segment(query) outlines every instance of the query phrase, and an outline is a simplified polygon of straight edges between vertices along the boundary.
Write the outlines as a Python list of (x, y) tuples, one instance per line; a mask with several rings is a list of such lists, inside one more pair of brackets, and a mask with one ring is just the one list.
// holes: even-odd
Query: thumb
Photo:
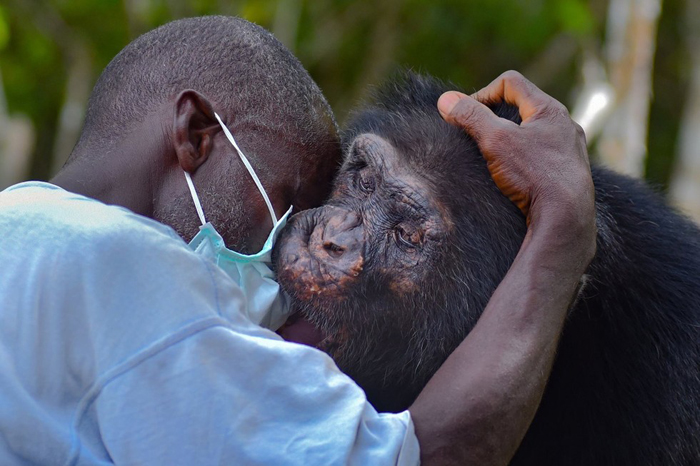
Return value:
[(473, 98), (465, 94), (454, 91), (450, 91), (441, 95), (438, 101), (438, 110), (445, 121), (462, 128), (473, 138), (478, 141), (488, 134), (493, 132), (497, 128), (502, 127), (506, 121), (500, 118), (496, 115), (487, 107)]
[(449, 91), (442, 94), (438, 100), (437, 106), (440, 113), (444, 120), (450, 114), (455, 105), (463, 98), (468, 96), (463, 93), (455, 91)]

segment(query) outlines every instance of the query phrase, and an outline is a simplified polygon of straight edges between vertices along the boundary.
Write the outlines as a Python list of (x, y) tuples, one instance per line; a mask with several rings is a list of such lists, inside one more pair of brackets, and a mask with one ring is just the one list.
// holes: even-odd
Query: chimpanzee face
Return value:
[[(327, 205), (295, 215), (280, 236), (275, 252), (278, 279), (299, 312), (278, 332), (287, 339), (316, 346), (332, 356), (340, 368), (359, 383), (379, 410), (404, 410), (426, 382), (473, 325), (516, 254), (525, 231), (523, 217), (496, 188), (475, 145), (462, 132), (441, 120), (435, 106), (442, 89), (436, 82), (411, 76), (399, 87), (376, 106), (358, 114), (344, 137), (344, 161)], [(421, 98), (402, 101), (406, 95), (417, 95)]]
[(293, 221), (294, 229), (306, 229), (291, 245), (288, 240), (282, 242), (283, 266), (279, 271), (283, 281), (292, 285), (296, 299), (318, 302), (321, 308), (348, 299), (369, 275), (375, 283), (382, 285), (379, 293), (404, 295), (416, 290), (428, 270), (424, 264), (435, 254), (450, 228), (451, 224), (444, 211), (431, 194), (425, 180), (401, 163), (401, 159), (389, 142), (374, 134), (363, 134), (355, 138), (336, 183), (332, 198), (325, 208), (308, 212)]
[[(359, 361), (375, 359), (374, 352), (387, 356), (390, 351), (381, 349), (381, 343), (410, 341), (414, 319), (420, 318), (411, 304), (418, 302), (427, 277), (436, 267), (443, 246), (453, 226), (445, 210), (432, 194), (428, 182), (403, 161), (395, 148), (379, 135), (369, 133), (358, 135), (353, 141), (337, 179), (332, 197), (326, 206), (300, 213), (291, 219), (278, 244), (278, 278), (300, 312), (280, 333), (286, 339), (314, 345), (330, 354), (343, 369), (352, 373), (352, 367)], [(394, 349), (405, 349), (404, 344), (397, 344)]]
[[(436, 202), (426, 181), (405, 164), (393, 146), (381, 137), (374, 134), (361, 134), (354, 139), (338, 177), (332, 197), (325, 207), (304, 212), (294, 217), (278, 246), (279, 261), (278, 278), (297, 301), (304, 303), (304, 315), (319, 326), (325, 337), (317, 346), (326, 350), (347, 345), (355, 323), (367, 321), (369, 316), (360, 316), (348, 311), (357, 307), (355, 301), (370, 289), (372, 301), (388, 302), (397, 296), (404, 297), (418, 291), (425, 276), (431, 270), (426, 264), (434, 261), (452, 225), (443, 207)], [(395, 308), (390, 314), (401, 321), (407, 317)], [(343, 313), (337, 311), (340, 306), (349, 310)]]

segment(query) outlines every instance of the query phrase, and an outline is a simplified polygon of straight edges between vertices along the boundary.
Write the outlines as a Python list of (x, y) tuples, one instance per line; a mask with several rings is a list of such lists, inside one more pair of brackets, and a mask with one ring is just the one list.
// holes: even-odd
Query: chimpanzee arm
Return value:
[[(508, 71), (472, 98), (452, 91), (440, 98), (439, 108), (445, 120), (464, 128), (477, 142), (496, 184), (527, 216), (528, 231), (520, 251), (506, 276), (494, 293), (477, 325), (432, 378), (410, 409), (421, 448), (422, 464), (506, 465), (515, 453), (539, 405), (552, 365), (565, 316), (585, 269), (595, 253), (595, 220), (594, 193), (584, 136), (579, 126), (571, 120), (564, 106), (538, 89), (518, 73)], [(497, 118), (485, 105), (502, 101), (518, 106), (523, 121), (521, 125)]]

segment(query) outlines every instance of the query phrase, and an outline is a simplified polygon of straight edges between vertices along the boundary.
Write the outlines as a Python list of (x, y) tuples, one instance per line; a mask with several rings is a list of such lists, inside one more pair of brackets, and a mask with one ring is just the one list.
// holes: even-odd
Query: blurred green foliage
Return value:
[(0, 5), (0, 50), (4, 49), (7, 44), (9, 40), (9, 26), (4, 9)]
[[(36, 127), (37, 140), (28, 177), (45, 179), (51, 176), (52, 156), (61, 108), (65, 99), (67, 76), (79, 49), (86, 52), (90, 62), (89, 80), (93, 83), (102, 69), (123, 46), (140, 33), (179, 17), (209, 14), (239, 15), (271, 30), (297, 55), (323, 89), (342, 124), (349, 110), (375, 85), (402, 66), (438, 76), (468, 90), (480, 88), (506, 69), (519, 69), (550, 94), (570, 106), (579, 81), (580, 60), (584, 49), (602, 55), (607, 0), (288, 0), (6, 0), (0, 10), (0, 65), (9, 111), (28, 115)], [(668, 182), (682, 105), (681, 90), (687, 77), (683, 65), (682, 41), (676, 25), (682, 15), (682, 0), (666, 0), (661, 21), (654, 80), (656, 97), (651, 110), (649, 178), (662, 185)]]

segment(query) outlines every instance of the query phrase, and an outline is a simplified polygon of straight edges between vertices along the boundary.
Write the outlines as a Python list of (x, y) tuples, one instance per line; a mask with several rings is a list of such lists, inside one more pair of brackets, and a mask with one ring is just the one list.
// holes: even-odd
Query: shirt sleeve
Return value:
[[(192, 253), (181, 240), (173, 238), (170, 231), (141, 218), (118, 228), (110, 228), (106, 220), (90, 228), (91, 235), (80, 256), (71, 255), (78, 263), (69, 283), (79, 288), (65, 291), (66, 305), (75, 305), (79, 295), (91, 351), (95, 351), (98, 371), (95, 384), (82, 400), (83, 416), (78, 422), (79, 430), (95, 424), (108, 455), (117, 464), (177, 465), (181, 464), (288, 465), (372, 465), (417, 464), (419, 450), (409, 413), (378, 414), (368, 402), (362, 389), (336, 367), (332, 359), (320, 350), (282, 340), (278, 335), (251, 322), (244, 293), (219, 267)], [(100, 225), (104, 231), (97, 236), (94, 232)], [(73, 330), (74, 338), (83, 338)]]
[(328, 356), (314, 349), (281, 341), (242, 334), (226, 327), (211, 325), (161, 350), (114, 379), (107, 382), (96, 399), (94, 407), (104, 444), (114, 464), (135, 464), (346, 465), (418, 465), (419, 450), (409, 413), (378, 414), (367, 401), (362, 390), (337, 369)]

